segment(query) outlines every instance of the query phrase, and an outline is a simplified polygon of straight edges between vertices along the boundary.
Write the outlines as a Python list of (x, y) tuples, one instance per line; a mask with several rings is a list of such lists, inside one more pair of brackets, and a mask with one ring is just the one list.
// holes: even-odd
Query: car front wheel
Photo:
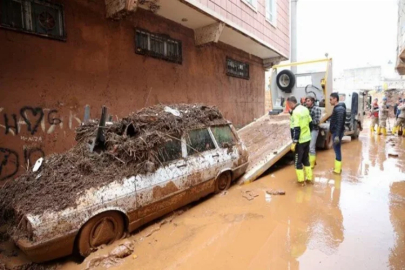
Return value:
[(230, 187), (232, 179), (232, 177), (230, 172), (224, 172), (219, 175), (215, 182), (215, 193), (219, 193), (226, 190)]
[(83, 257), (87, 257), (93, 250), (95, 250), (102, 245), (108, 245), (119, 239), (123, 237), (124, 231), (124, 223), (123, 218), (121, 214), (117, 212), (106, 212), (98, 215), (89, 220), (82, 228), (77, 242), (78, 246), (78, 251)]

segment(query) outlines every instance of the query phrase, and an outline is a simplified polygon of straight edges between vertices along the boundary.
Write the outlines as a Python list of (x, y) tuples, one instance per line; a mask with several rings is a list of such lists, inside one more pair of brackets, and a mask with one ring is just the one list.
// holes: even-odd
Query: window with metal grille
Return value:
[(42, 0), (0, 0), (0, 27), (24, 32), (43, 36), (51, 38), (64, 40), (66, 38), (64, 26), (64, 18), (62, 5)]
[(136, 35), (135, 39), (136, 49), (136, 53), (139, 54), (146, 55), (165, 60), (181, 64), (182, 62), (182, 46), (181, 41), (176, 40), (169, 37), (165, 35), (160, 35), (148, 32), (140, 29), (136, 29)]
[(249, 65), (248, 63), (244, 63), (236, 60), (234, 60), (228, 57), (226, 59), (226, 67), (227, 75), (244, 79), (249, 79)]

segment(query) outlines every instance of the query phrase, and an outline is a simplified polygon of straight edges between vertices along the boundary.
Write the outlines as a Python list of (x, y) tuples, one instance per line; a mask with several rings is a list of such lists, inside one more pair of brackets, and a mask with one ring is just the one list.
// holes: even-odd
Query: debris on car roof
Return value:
[(126, 177), (146, 173), (158, 168), (161, 164), (158, 147), (167, 141), (179, 139), (185, 131), (210, 126), (228, 124), (217, 108), (198, 104), (177, 104), (168, 106), (160, 105), (145, 108), (103, 128), (104, 143), (102, 151), (92, 152), (89, 144), (96, 136), (99, 129), (98, 121), (92, 121), (77, 128), (76, 133), (77, 145), (65, 153), (49, 155), (35, 171), (29, 171), (4, 185), (0, 190), (0, 221), (12, 220), (17, 215), (28, 213), (38, 214), (46, 209), (56, 211), (69, 207), (76, 207), (76, 198), (91, 187), (96, 188), (114, 181), (119, 181)]

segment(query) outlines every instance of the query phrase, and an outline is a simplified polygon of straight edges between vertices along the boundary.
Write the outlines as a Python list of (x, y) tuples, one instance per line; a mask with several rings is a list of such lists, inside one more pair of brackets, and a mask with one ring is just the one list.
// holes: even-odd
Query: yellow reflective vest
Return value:
[(297, 105), (292, 111), (292, 113), (290, 118), (290, 122), (291, 134), (294, 141), (295, 133), (297, 132), (297, 128), (299, 128), (299, 136), (298, 141), (299, 143), (303, 143), (307, 142), (311, 140), (311, 135), (310, 124), (312, 121), (309, 110), (305, 107), (301, 105)]

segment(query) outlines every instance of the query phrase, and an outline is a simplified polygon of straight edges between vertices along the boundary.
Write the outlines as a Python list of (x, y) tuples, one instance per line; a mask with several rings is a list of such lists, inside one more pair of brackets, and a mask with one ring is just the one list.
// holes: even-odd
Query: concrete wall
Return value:
[(241, 0), (199, 0), (199, 2), (219, 14), (220, 14), (256, 36), (274, 47), (285, 55), (290, 56), (290, 40), (289, 36), (290, 22), (290, 7), (289, 0), (276, 0), (277, 22), (273, 24), (266, 20), (265, 4), (265, 0), (257, 0), (257, 6), (256, 10), (252, 9), (248, 4)]
[[(260, 60), (223, 44), (195, 47), (193, 31), (142, 10), (119, 22), (106, 20), (104, 1), (60, 0), (64, 7), (67, 37), (67, 41), (63, 42), (8, 30), (0, 29), (0, 184), (16, 175), (42, 155), (63, 151), (74, 145), (74, 129), (81, 124), (86, 103), (91, 106), (91, 117), (100, 117), (101, 105), (106, 105), (114, 118), (120, 118), (147, 105), (161, 103), (200, 102), (218, 106), (227, 118), (239, 126), (246, 124), (264, 113), (264, 71)], [(183, 61), (181, 65), (135, 54), (134, 27), (140, 27), (153, 32), (163, 33), (182, 41)], [(250, 81), (227, 76), (225, 69), (225, 56), (250, 63)]]

